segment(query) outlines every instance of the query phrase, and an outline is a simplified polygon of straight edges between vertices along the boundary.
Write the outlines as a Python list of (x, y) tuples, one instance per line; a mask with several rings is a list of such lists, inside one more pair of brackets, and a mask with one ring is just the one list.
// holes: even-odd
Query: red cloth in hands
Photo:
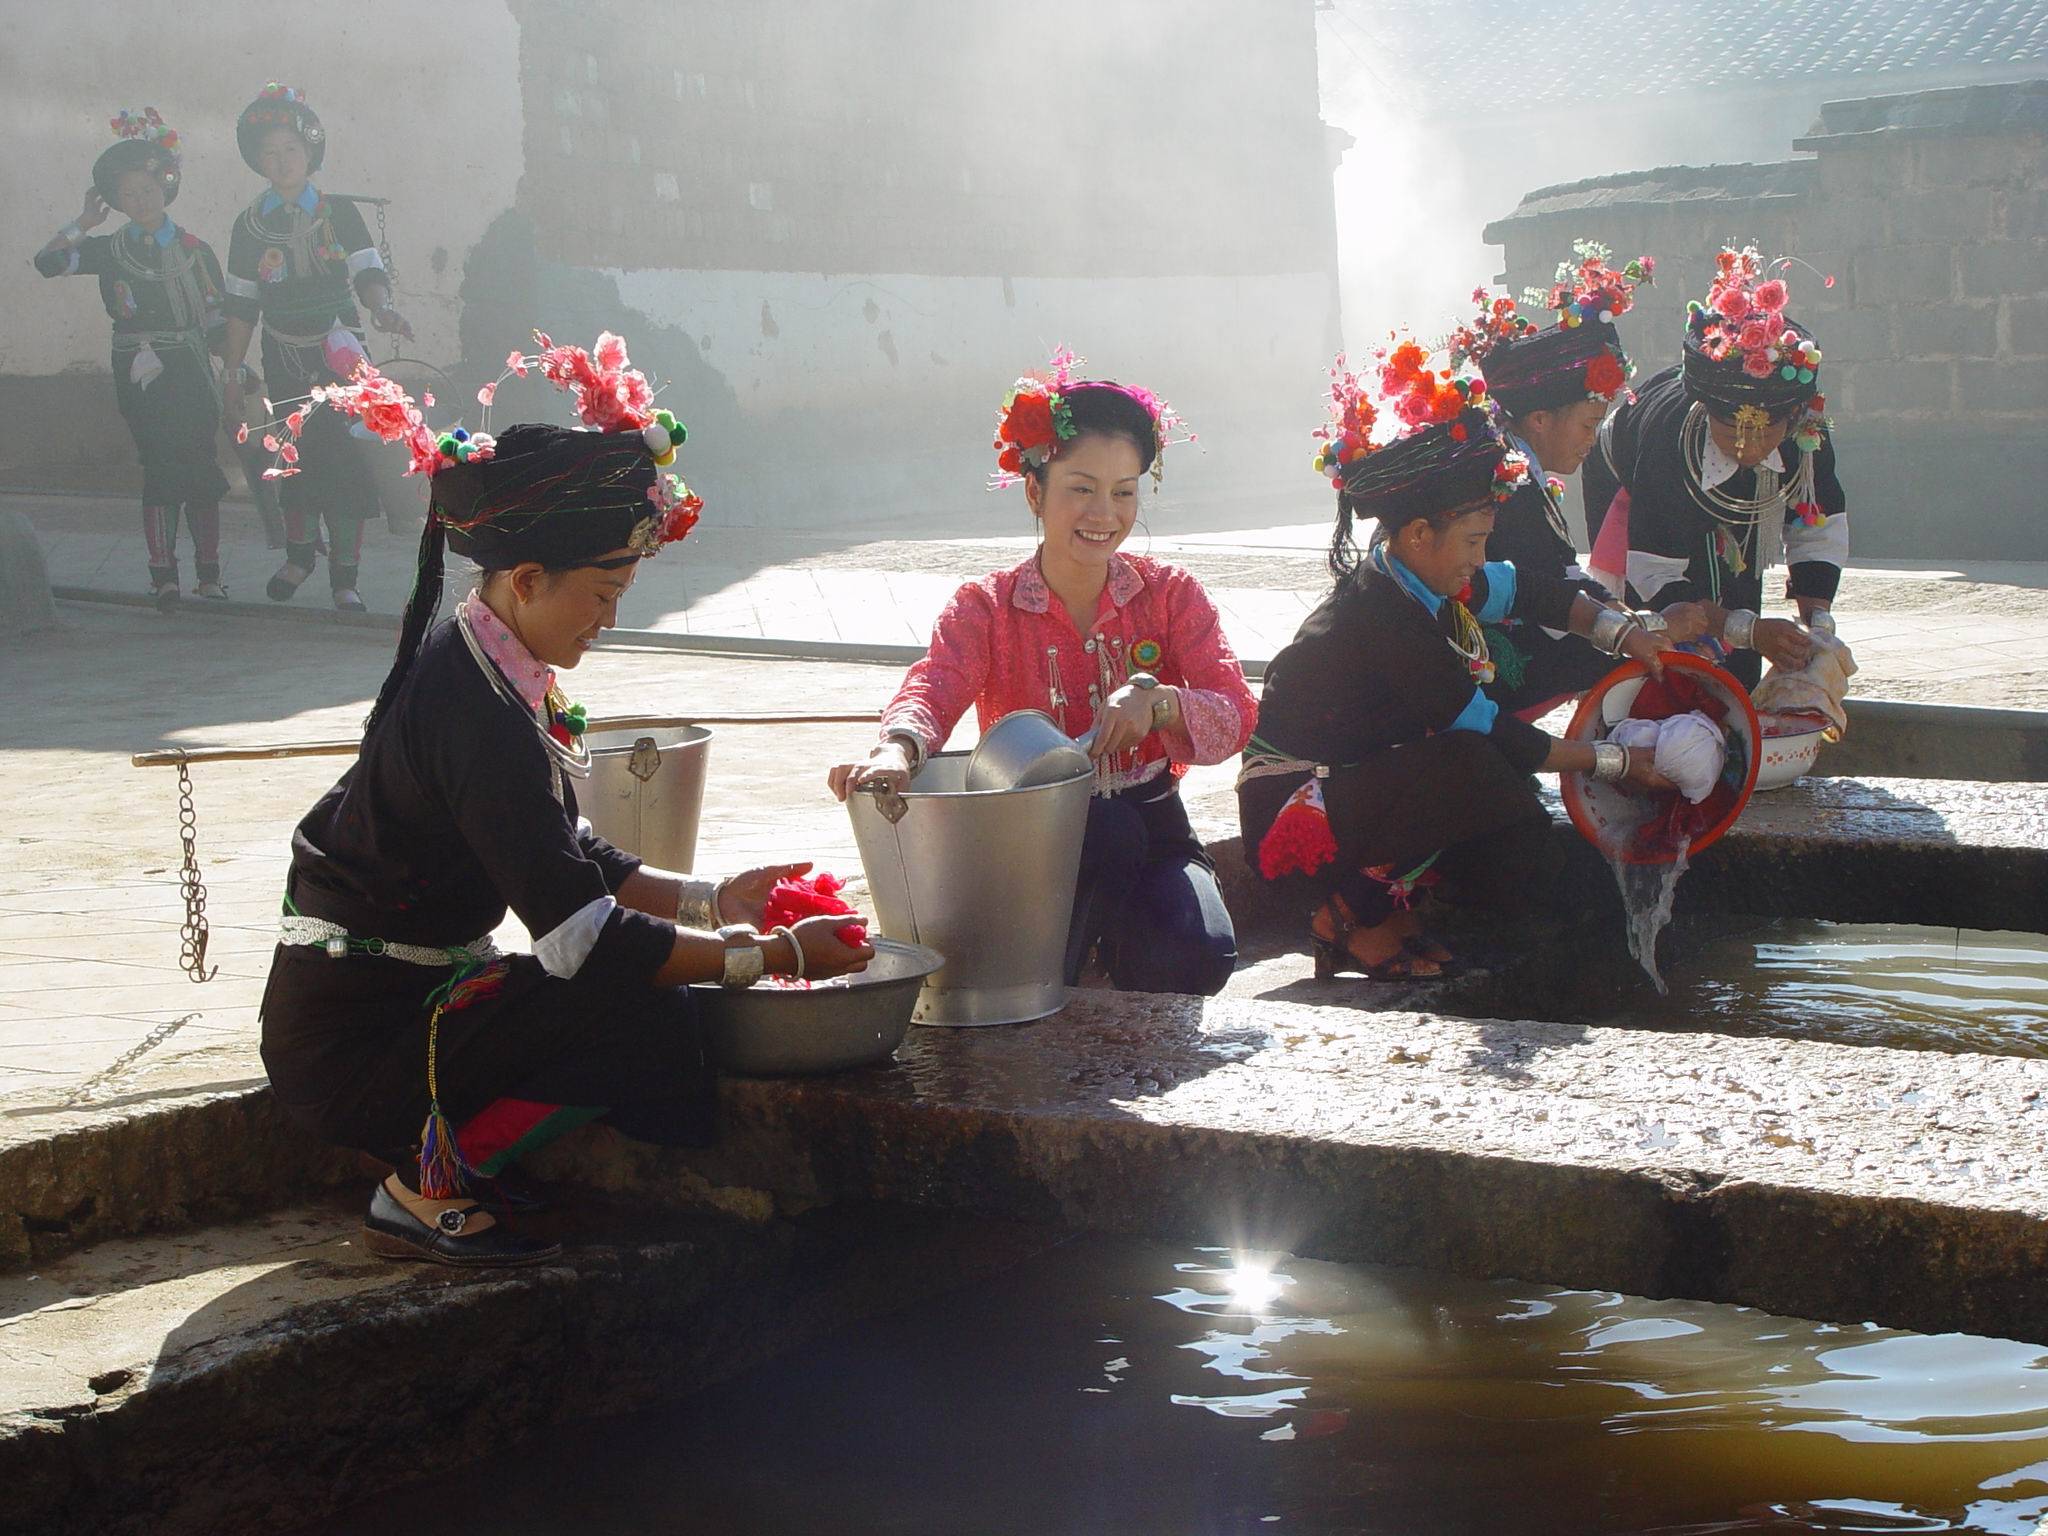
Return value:
[[(764, 908), (764, 930), (793, 925), (804, 918), (822, 915), (859, 915), (856, 909), (839, 896), (845, 882), (828, 872), (819, 871), (810, 875), (784, 878), (776, 883)], [(857, 921), (843, 925), (834, 931), (841, 943), (854, 947), (866, 942), (867, 932), (865, 922)]]

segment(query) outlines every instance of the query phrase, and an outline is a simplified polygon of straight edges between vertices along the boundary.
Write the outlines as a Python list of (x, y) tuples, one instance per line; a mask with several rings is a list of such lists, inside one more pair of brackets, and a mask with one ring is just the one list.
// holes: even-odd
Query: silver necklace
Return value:
[(455, 622), (468, 650), (499, 697), (512, 706), (533, 725), (554, 762), (565, 772), (576, 779), (587, 779), (591, 773), (590, 753), (583, 737), (574, 737), (574, 746), (565, 746), (547, 729), (545, 697), (539, 710), (530, 709), (486, 653), (474, 633), (466, 613), (457, 608)]
[(1681, 429), (1681, 453), (1689, 489), (1698, 503), (1720, 522), (1743, 528), (1759, 524), (1766, 513), (1783, 508), (1789, 491), (1809, 469), (1803, 456), (1800, 470), (1791, 482), (1782, 482), (1774, 472), (1756, 466), (1754, 471), (1759, 488), (1768, 483), (1770, 491), (1752, 498), (1730, 497), (1718, 487), (1706, 487), (1703, 478), (1703, 457), (1707, 434), (1707, 415), (1704, 405), (1696, 401), (1691, 407)]

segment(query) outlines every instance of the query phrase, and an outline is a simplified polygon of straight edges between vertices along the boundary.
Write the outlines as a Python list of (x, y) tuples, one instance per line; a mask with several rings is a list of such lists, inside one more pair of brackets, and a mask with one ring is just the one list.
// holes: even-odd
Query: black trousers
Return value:
[[(514, 956), (502, 990), (441, 1016), (436, 1069), (442, 1109), (458, 1127), (499, 1097), (608, 1108), (608, 1121), (630, 1137), (664, 1144), (703, 1145), (711, 1140), (716, 1086), (706, 1036), (688, 989), (549, 977), (531, 956)], [(279, 946), (263, 1004), (262, 1054), (280, 1103), (294, 1118), (325, 1140), (404, 1164), (416, 1143), (429, 1108), (426, 1076), (428, 1015), (421, 1002), (447, 972), (361, 955), (333, 961), (311, 946)]]
[[(1322, 788), (1338, 857), (1311, 877), (1289, 876), (1317, 901), (1340, 894), (1359, 922), (1371, 927), (1395, 910), (1388, 885), (1362, 871), (1387, 865), (1395, 878), (1405, 875), (1433, 854), (1440, 855), (1433, 868), (1463, 899), (1505, 911), (1523, 910), (1540, 901), (1563, 865), (1550, 817), (1527, 775), (1514, 768), (1490, 737), (1467, 731), (1450, 731), (1389, 749), (1359, 764), (1333, 768)], [(1244, 852), (1256, 871), (1259, 844), (1286, 800), (1304, 782), (1298, 776), (1274, 776), (1250, 781), (1239, 790)]]
[(1115, 988), (1122, 990), (1170, 992), (1207, 996), (1221, 991), (1235, 967), (1237, 953), (1234, 927), (1217, 885), (1213, 864), (1194, 835), (1182, 798), (1169, 779), (1164, 790), (1158, 781), (1091, 800), (1065, 960), (1066, 984), (1075, 985), (1090, 948), (1098, 948)]

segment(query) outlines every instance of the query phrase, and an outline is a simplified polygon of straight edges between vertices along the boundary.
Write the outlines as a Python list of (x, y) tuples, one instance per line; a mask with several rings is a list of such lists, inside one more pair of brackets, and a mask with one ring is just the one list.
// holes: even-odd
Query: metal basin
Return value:
[(969, 755), (963, 785), (970, 792), (1000, 791), (1060, 783), (1090, 766), (1085, 747), (1093, 729), (1080, 742), (1068, 736), (1047, 712), (1032, 709), (1012, 711), (991, 725)]
[(1087, 763), (1063, 782), (995, 793), (965, 789), (966, 753), (942, 753), (930, 759), (904, 790), (901, 820), (887, 820), (871, 794), (850, 795), (848, 807), (882, 933), (935, 947), (947, 957), (945, 965), (927, 979), (913, 1017), (919, 1024), (964, 1026), (1022, 1022), (1055, 1013), (1065, 1003), (1064, 952), (1095, 772)]
[(730, 990), (708, 982), (692, 986), (709, 1028), (714, 1059), (722, 1069), (745, 1075), (824, 1074), (889, 1060), (905, 1035), (924, 979), (944, 965), (944, 957), (934, 950), (885, 938), (873, 939), (877, 953), (864, 972), (803, 988), (760, 985), (744, 990)]
[(575, 787), (579, 809), (602, 838), (659, 868), (686, 873), (693, 869), (707, 771), (711, 731), (698, 725), (653, 730), (592, 732), (588, 738), (592, 761), (591, 778)]

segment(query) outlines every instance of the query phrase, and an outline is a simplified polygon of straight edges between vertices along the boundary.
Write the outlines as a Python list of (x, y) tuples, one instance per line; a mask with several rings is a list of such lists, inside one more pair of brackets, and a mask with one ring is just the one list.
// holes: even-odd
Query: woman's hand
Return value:
[(381, 332), (398, 334), (408, 341), (414, 340), (414, 333), (411, 326), (394, 306), (387, 302), (372, 309), (371, 325)]
[(80, 214), (75, 222), (81, 231), (89, 231), (105, 221), (111, 212), (109, 206), (96, 189), (88, 188)]
[(1644, 792), (1663, 792), (1676, 791), (1677, 785), (1654, 767), (1654, 751), (1635, 749), (1627, 751), (1627, 770), (1620, 782), (1624, 785)]
[(1810, 633), (1789, 620), (1760, 618), (1755, 622), (1752, 640), (1755, 649), (1769, 661), (1781, 668), (1795, 671), (1805, 667), (1811, 658), (1812, 642)]
[(828, 784), (837, 799), (844, 802), (851, 793), (878, 787), (899, 795), (912, 776), (909, 751), (900, 739), (892, 737), (879, 744), (863, 762), (837, 764), (828, 772)]
[(790, 931), (803, 956), (803, 973), (806, 979), (821, 979), (864, 969), (877, 952), (870, 943), (848, 946), (837, 937), (838, 931), (857, 919), (844, 915), (820, 915), (803, 919), (791, 926)]
[(1673, 642), (1667, 634), (1654, 633), (1637, 626), (1631, 630), (1622, 643), (1621, 652), (1630, 658), (1644, 663), (1655, 677), (1661, 679), (1664, 673), (1662, 654), (1672, 648)]
[(1665, 636), (1676, 646), (1695, 641), (1713, 630), (1713, 617), (1705, 605), (1693, 602), (1680, 602), (1663, 609), (1661, 615), (1666, 622)]
[(1133, 750), (1141, 745), (1152, 729), (1152, 707), (1159, 690), (1138, 688), (1127, 683), (1113, 693), (1097, 714), (1094, 735), (1087, 750), (1091, 760), (1099, 761), (1110, 753)]
[(718, 888), (716, 902), (720, 921), (725, 924), (748, 923), (759, 929), (764, 922), (766, 905), (776, 884), (783, 879), (805, 875), (813, 867), (810, 861), (759, 867), (727, 878)]

